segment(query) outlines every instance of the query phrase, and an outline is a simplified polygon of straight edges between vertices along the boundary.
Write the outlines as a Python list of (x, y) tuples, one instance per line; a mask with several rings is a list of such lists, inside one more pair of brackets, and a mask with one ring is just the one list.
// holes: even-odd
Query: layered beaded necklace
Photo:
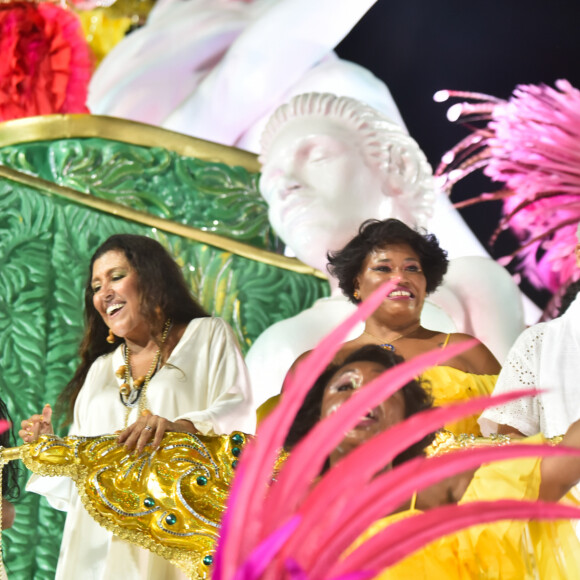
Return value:
[(126, 342), (124, 346), (124, 365), (119, 368), (116, 373), (117, 377), (124, 380), (120, 387), (119, 393), (122, 404), (126, 407), (125, 422), (125, 427), (127, 427), (130, 414), (132, 409), (138, 405), (139, 415), (143, 413), (147, 408), (147, 403), (146, 394), (147, 388), (153, 376), (158, 369), (161, 356), (161, 350), (167, 338), (171, 325), (171, 320), (168, 319), (165, 323), (159, 347), (154, 356), (147, 374), (133, 380), (131, 372), (130, 358), (131, 354)]

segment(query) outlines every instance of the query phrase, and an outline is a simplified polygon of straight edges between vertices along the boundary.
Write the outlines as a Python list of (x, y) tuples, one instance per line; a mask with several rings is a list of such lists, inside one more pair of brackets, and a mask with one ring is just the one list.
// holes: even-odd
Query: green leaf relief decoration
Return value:
[(65, 186), (201, 229), (245, 242), (270, 251), (281, 251), (282, 244), (270, 227), (267, 216), (267, 207), (258, 190), (259, 175), (250, 172), (243, 168), (181, 156), (161, 148), (149, 148), (96, 138), (30, 143), (0, 149), (0, 163), (15, 169)]

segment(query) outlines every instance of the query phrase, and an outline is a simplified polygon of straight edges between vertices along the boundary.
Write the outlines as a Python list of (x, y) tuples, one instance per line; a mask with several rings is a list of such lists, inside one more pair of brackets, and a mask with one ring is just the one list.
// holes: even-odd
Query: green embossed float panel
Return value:
[(66, 139), (49, 142), (26, 143), (0, 149), (0, 164), (62, 185), (169, 219), (273, 251), (279, 251), (283, 246), (269, 225), (266, 205), (258, 191), (258, 175), (243, 168), (181, 156), (174, 152), (160, 148), (150, 148), (97, 138), (82, 139)]
[[(0, 179), (0, 392), (16, 422), (40, 410), (45, 402), (53, 403), (76, 366), (76, 356), (82, 329), (82, 290), (89, 258), (98, 245), (113, 233), (124, 232), (146, 234), (160, 241), (178, 261), (195, 295), (207, 310), (226, 319), (232, 325), (244, 352), (264, 329), (276, 321), (295, 315), (328, 292), (326, 284), (317, 278), (281, 269), (174, 235), (168, 234), (44, 194), (41, 190)], [(262, 200), (256, 198), (256, 176), (241, 169), (187, 158), (159, 149), (150, 149), (94, 139), (73, 140), (5, 147), (0, 150), (0, 160), (9, 166), (91, 194), (104, 197), (175, 220), (212, 230), (269, 249), (279, 246), (268, 225)], [(40, 496), (24, 493), (18, 504), (15, 528), (4, 533), (5, 563), (11, 580), (53, 579), (59, 549), (63, 515), (51, 509)], [(118, 165), (118, 171), (106, 170), (110, 163)], [(28, 477), (23, 471), (22, 482)]]

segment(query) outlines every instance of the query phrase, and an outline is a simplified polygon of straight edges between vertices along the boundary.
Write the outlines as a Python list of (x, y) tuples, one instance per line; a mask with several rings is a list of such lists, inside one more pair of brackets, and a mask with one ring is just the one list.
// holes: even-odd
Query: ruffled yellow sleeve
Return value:
[(271, 397), (259, 406), (256, 412), (257, 426), (275, 409), (279, 403), (281, 395), (276, 395)]
[[(457, 534), (457, 557), (471, 562), (473, 578), (503, 579), (536, 579), (562, 580), (580, 577), (580, 545), (573, 526), (569, 520), (552, 522), (508, 520), (491, 524), (476, 526)], [(535, 500), (538, 496), (541, 479), (539, 458), (524, 458), (488, 464), (478, 469), (460, 503), (502, 499)], [(542, 443), (546, 441), (541, 434), (521, 441), (521, 443)]]
[[(498, 375), (479, 375), (468, 373), (448, 366), (437, 366), (426, 370), (420, 377), (433, 396), (435, 406), (442, 406), (447, 404), (460, 402), (475, 397), (492, 394)], [(477, 419), (479, 415), (473, 415), (461, 419), (456, 422), (445, 425), (446, 429), (457, 435), (462, 434), (472, 434), (477, 436), (481, 435)]]

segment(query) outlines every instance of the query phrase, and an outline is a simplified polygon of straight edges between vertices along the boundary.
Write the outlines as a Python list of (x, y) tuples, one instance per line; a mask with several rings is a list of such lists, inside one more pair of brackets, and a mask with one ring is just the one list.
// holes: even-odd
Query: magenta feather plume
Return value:
[(492, 239), (507, 228), (516, 234), (521, 243), (520, 249), (513, 254), (519, 257), (518, 267), (533, 284), (555, 291), (577, 277), (573, 248), (577, 242), (576, 228), (580, 218), (580, 91), (564, 80), (558, 80), (555, 89), (545, 85), (519, 85), (508, 102), (483, 95), (464, 93), (444, 92), (435, 99), (441, 101), (446, 97), (456, 97), (479, 101), (476, 106), (468, 102), (455, 104), (450, 108), (448, 116), (463, 123), (486, 121), (486, 126), (474, 129), (472, 133), (446, 154), (436, 172), (444, 188), (449, 191), (457, 182), (480, 168), (493, 182), (501, 184), (501, 195), (495, 196), (487, 193), (476, 197), (477, 201), (504, 198), (503, 217)]
[[(417, 414), (374, 438), (364, 445), (354, 450), (323, 477), (304, 502), (299, 511), (302, 517), (301, 523), (284, 548), (284, 553), (293, 554), (303, 565), (316, 566), (325, 559), (317, 550), (317, 546), (325, 545), (325, 556), (330, 559), (337, 557), (360, 535), (356, 530), (365, 530), (376, 518), (377, 510), (363, 522), (362, 518), (367, 517), (363, 507), (375, 497), (373, 490), (383, 481), (392, 479), (395, 486), (399, 472), (408, 473), (410, 469), (405, 464), (395, 469), (387, 475), (377, 478), (373, 477), (406, 448), (446, 423), (501, 402), (487, 397), (480, 397), (460, 404), (434, 409)], [(400, 496), (396, 494), (397, 488), (393, 488), (393, 501), (389, 503), (391, 492), (390, 483), (383, 488), (385, 507), (377, 513), (389, 513), (412, 495), (418, 487), (410, 485), (401, 491)], [(425, 464), (426, 487), (452, 473), (429, 479), (429, 473), (440, 474), (436, 462)], [(530, 395), (530, 391), (508, 394), (504, 402), (517, 398), (523, 393)], [(336, 542), (344, 536), (346, 530), (350, 539), (339, 546)], [(344, 526), (344, 521), (349, 521), (348, 531)], [(472, 460), (464, 457), (463, 462), (467, 464)], [(311, 441), (305, 437), (304, 444), (309, 445)], [(519, 450), (508, 451), (516, 456)], [(354, 525), (357, 518), (362, 522), (358, 525)]]
[[(233, 486), (235, 502), (228, 501), (228, 517), (221, 531), (217, 554), (219, 577), (214, 570), (214, 579), (227, 580), (234, 578), (236, 570), (250, 553), (252, 549), (264, 539), (262, 528), (267, 515), (264, 510), (264, 496), (270, 484), (273, 468), (279, 451), (282, 447), (285, 437), (302, 402), (317, 378), (333, 358), (350, 331), (357, 323), (367, 318), (379, 305), (398, 282), (399, 278), (393, 278), (375, 291), (351, 316), (320, 342), (307, 359), (300, 364), (281, 398), (279, 406), (263, 421), (258, 430), (256, 439), (248, 444), (244, 451), (244, 461), (240, 464)], [(282, 525), (286, 522), (278, 520), (275, 525)]]
[[(285, 569), (289, 580), (309, 580), (310, 578), (304, 569), (292, 558), (288, 558), (285, 562)], [(370, 571), (356, 571), (350, 573), (344, 574), (334, 578), (331, 580), (368, 580), (376, 574)]]
[[(325, 577), (324, 573), (339, 559), (361, 534), (356, 531), (368, 529), (377, 519), (377, 514), (388, 514), (395, 510), (415, 493), (420, 491), (443, 479), (492, 461), (529, 457), (564, 455), (573, 455), (580, 456), (580, 450), (556, 446), (538, 445), (513, 445), (500, 447), (493, 446), (460, 450), (438, 457), (430, 458), (420, 457), (407, 462), (394, 469), (376, 477), (361, 491), (361, 487), (354, 474), (350, 478), (354, 490), (338, 515), (336, 524), (327, 521), (312, 533), (317, 536), (317, 543), (324, 546), (323, 554), (307, 550), (312, 541), (307, 533), (304, 537), (304, 547), (297, 555), (303, 565), (310, 570), (312, 579)], [(327, 503), (327, 513), (332, 512), (333, 506)], [(349, 526), (344, 526), (344, 522), (349, 522)]]
[[(315, 554), (318, 542), (311, 538), (323, 526), (326, 539), (323, 545), (344, 526), (341, 512), (342, 506), (361, 498), (360, 489), (371, 481), (374, 476), (404, 450), (444, 424), (486, 408), (536, 392), (527, 390), (503, 395), (495, 400), (485, 397), (474, 399), (455, 405), (433, 409), (419, 413), (374, 438), (366, 444), (354, 450), (325, 475), (313, 490), (308, 489), (307, 483), (294, 478), (288, 478), (293, 485), (309, 492), (299, 511), (302, 516), (301, 523), (284, 548), (284, 552), (296, 557), (301, 554)], [(320, 422), (294, 449), (266, 500), (273, 508), (278, 501), (278, 511), (266, 512), (275, 517), (289, 516), (281, 510), (294, 507), (288, 496), (278, 492), (286, 474), (295, 475), (297, 471), (301, 476), (309, 471), (314, 462), (319, 469), (306, 481), (312, 481), (321, 470), (323, 462), (344, 435), (365, 412), (390, 395), (394, 388), (410, 380), (404, 375), (402, 382), (393, 378), (393, 370), (408, 368), (414, 371), (417, 357), (380, 376), (353, 397), (334, 414)], [(329, 448), (326, 439), (335, 440), (337, 433), (339, 441)], [(341, 427), (342, 416), (349, 416), (349, 422)], [(316, 453), (320, 454), (316, 461), (312, 457)]]
[(391, 511), (414, 492), (453, 474), (496, 459), (579, 452), (559, 448), (516, 445), (509, 447), (474, 449), (438, 458), (413, 460), (385, 474), (375, 475), (404, 449), (445, 423), (534, 391), (507, 394), (500, 397), (474, 399), (455, 405), (425, 411), (384, 432), (351, 453), (312, 485), (326, 458), (343, 436), (367, 411), (388, 397), (427, 367), (452, 357), (474, 344), (454, 345), (417, 357), (386, 372), (359, 391), (335, 413), (320, 422), (295, 448), (272, 483), (273, 468), (278, 451), (305, 396), (317, 378), (334, 356), (353, 325), (370, 315), (397, 281), (382, 287), (349, 319), (323, 341), (298, 367), (287, 385), (279, 405), (260, 427), (257, 438), (246, 448), (236, 476), (222, 528), (213, 576), (213, 580), (351, 580), (368, 578), (434, 539), (470, 525), (504, 518), (569, 517), (580, 515), (580, 511), (565, 506), (507, 501), (446, 507), (428, 512), (419, 525), (413, 517), (398, 524), (395, 532), (380, 532), (381, 540), (372, 539), (342, 561), (342, 554), (379, 516)]
[[(299, 523), (299, 516), (294, 516), (271, 534), (255, 548), (237, 571), (235, 576), (235, 580), (252, 580), (261, 576)], [(305, 573), (296, 567), (294, 570), (294, 576), (297, 580)]]
[[(525, 390), (506, 394), (494, 398), (484, 397), (475, 398), (461, 403), (432, 409), (416, 414), (385, 432), (378, 435), (364, 445), (354, 450), (332, 469), (328, 477), (321, 481), (315, 490), (310, 493), (304, 504), (307, 508), (312, 504), (333, 498), (337, 491), (330, 474), (337, 480), (342, 480), (355, 471), (359, 479), (370, 479), (381, 469), (407, 448), (447, 423), (483, 410), (488, 407), (504, 403), (537, 392), (534, 390)], [(378, 393), (381, 387), (387, 392), (391, 391), (394, 382), (390, 371), (382, 375), (366, 386), (356, 400), (354, 396), (334, 414), (320, 422), (295, 448), (288, 462), (289, 472), (294, 468), (290, 461), (295, 451), (301, 452), (302, 448), (311, 449), (331, 431), (336, 429), (334, 420), (344, 408), (344, 414), (350, 414), (359, 419), (361, 415), (374, 405), (370, 403), (375, 400), (376, 394), (371, 392), (368, 400), (365, 391), (374, 388)], [(321, 453), (331, 453), (320, 444)], [(351, 401), (356, 401), (357, 406), (351, 405)], [(404, 365), (413, 363), (414, 359)], [(278, 482), (282, 479), (279, 475)]]
[[(328, 455), (338, 446), (344, 437), (344, 433), (352, 429), (366, 412), (388, 398), (401, 387), (428, 368), (455, 356), (474, 346), (475, 341), (468, 341), (461, 344), (448, 346), (445, 350), (439, 349), (426, 353), (393, 368), (387, 376), (382, 375), (360, 391), (336, 412), (317, 424), (303, 441), (296, 446), (288, 459), (284, 470), (279, 473), (276, 484), (272, 486), (266, 503), (268, 518), (274, 523), (288, 517), (304, 499), (309, 492), (309, 483), (320, 473)], [(440, 420), (423, 433), (420, 429), (413, 432), (406, 430), (404, 436), (409, 436), (398, 443), (403, 445), (394, 453), (393, 457), (424, 436), (440, 427), (446, 420)], [(480, 409), (486, 406), (473, 402), (473, 408)], [(464, 416), (465, 412), (459, 411), (456, 416)], [(452, 415), (452, 410), (443, 410)], [(403, 424), (394, 427), (403, 429)], [(370, 464), (364, 464), (368, 470)], [(371, 468), (370, 476), (374, 473)]]
[(289, 558), (286, 562), (286, 569), (288, 573), (290, 580), (308, 580), (308, 576), (304, 570), (293, 558)]
[(536, 501), (510, 500), (494, 500), (438, 507), (394, 523), (366, 541), (344, 560), (340, 560), (326, 573), (329, 577), (346, 574), (351, 570), (381, 570), (393, 565), (415, 551), (440, 537), (474, 525), (508, 519), (580, 519), (580, 508), (562, 504)]

